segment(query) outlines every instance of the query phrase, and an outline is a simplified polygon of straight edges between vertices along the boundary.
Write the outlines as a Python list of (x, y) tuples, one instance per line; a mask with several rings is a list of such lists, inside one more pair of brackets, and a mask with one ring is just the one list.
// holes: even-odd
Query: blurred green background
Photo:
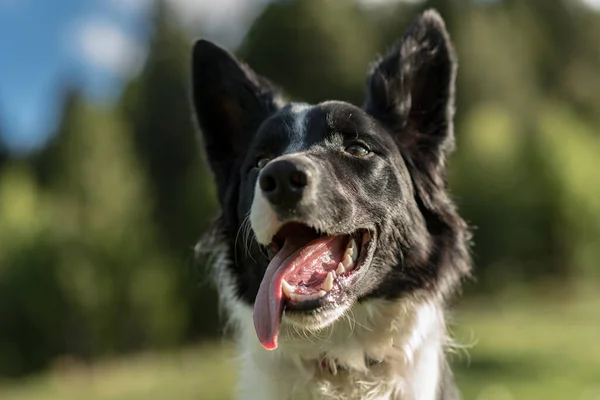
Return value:
[(224, 20), (190, 26), (168, 1), (152, 3), (145, 15), (148, 48), (139, 70), (127, 80), (112, 101), (95, 101), (72, 76), (65, 74), (54, 99), (59, 111), (58, 123), (49, 129), (49, 139), (32, 151), (15, 151), (0, 140), (0, 399), (232, 399), (236, 375), (234, 356), (229, 339), (222, 339), (214, 292), (207, 280), (204, 264), (193, 262), (193, 246), (216, 213), (214, 192), (188, 102), (190, 45), (194, 39), (212, 32), (255, 69), (281, 86), (290, 98), (316, 102), (332, 98), (362, 103), (367, 65), (400, 37), (416, 13), (435, 6), (445, 18), (459, 56), (456, 127), (458, 150), (451, 159), (450, 184), (462, 213), (475, 230), (476, 281), (468, 283), (452, 314), (452, 333), (465, 348), (451, 356), (465, 399), (492, 400), (531, 399), (600, 400), (600, 144), (600, 12), (589, 2), (558, 0), (444, 1), (248, 0), (243, 24)]

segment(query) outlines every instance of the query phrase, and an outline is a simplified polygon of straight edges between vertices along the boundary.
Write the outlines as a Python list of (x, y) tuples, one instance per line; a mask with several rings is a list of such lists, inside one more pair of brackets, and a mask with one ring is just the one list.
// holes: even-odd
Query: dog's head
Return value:
[(421, 292), (441, 298), (458, 287), (460, 278), (469, 272), (468, 231), (450, 199), (446, 190), (445, 158), (454, 145), (452, 121), (456, 67), (455, 56), (443, 22), (437, 13), (429, 11), (421, 15), (398, 44), (372, 67), (367, 83), (367, 96), (364, 106), (358, 107), (341, 101), (329, 101), (315, 105), (284, 102), (273, 86), (227, 52), (207, 41), (196, 42), (193, 54), (193, 99), (209, 162), (215, 177), (222, 215), (218, 222), (219, 231), (229, 248), (231, 263), (227, 267), (234, 281), (237, 298), (254, 306), (254, 322), (259, 339), (265, 348), (275, 348), (281, 319), (308, 329), (320, 329), (335, 322), (356, 302), (376, 298), (396, 298)]

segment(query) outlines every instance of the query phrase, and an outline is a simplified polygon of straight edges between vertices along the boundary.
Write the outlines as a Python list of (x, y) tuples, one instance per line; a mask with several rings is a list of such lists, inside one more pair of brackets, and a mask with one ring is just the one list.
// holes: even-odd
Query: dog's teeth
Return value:
[(358, 247), (356, 242), (353, 238), (348, 245), (346, 249), (345, 254), (350, 255), (353, 260), (356, 261), (358, 256)]
[(293, 294), (293, 293), (289, 295), (289, 297), (292, 301), (297, 302), (303, 301), (300, 298), (304, 296)]
[(330, 291), (333, 287), (333, 282), (335, 278), (334, 279), (335, 272), (331, 271), (329, 271), (322, 285), (322, 289), (326, 291)]
[(341, 262), (340, 261), (336, 270), (337, 275), (339, 276), (343, 275), (346, 271), (343, 263)]
[(282, 290), (283, 292), (286, 296), (291, 298), (291, 296), (294, 292), (295, 290), (293, 286), (288, 283), (284, 278), (282, 281)]
[(356, 243), (354, 239), (351, 239), (348, 243), (346, 249), (346, 253), (349, 253), (353, 247), (356, 247)]
[(352, 267), (354, 263), (350, 255), (346, 254), (342, 262), (346, 270), (348, 270)]
[(293, 294), (290, 295), (290, 299), (294, 302), (301, 302), (313, 300), (318, 299), (324, 296), (327, 293), (323, 290), (322, 290), (317, 293), (309, 295), (305, 295)]

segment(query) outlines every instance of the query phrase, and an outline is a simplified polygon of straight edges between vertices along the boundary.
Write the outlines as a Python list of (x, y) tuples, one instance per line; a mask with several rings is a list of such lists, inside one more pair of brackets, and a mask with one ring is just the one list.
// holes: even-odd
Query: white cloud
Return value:
[(600, 11), (600, 0), (582, 0), (583, 3), (592, 8)]
[(101, 19), (88, 19), (76, 25), (73, 33), (74, 45), (77, 55), (85, 62), (89, 64), (106, 70), (117, 75), (127, 77), (136, 74), (142, 66), (145, 54), (144, 48), (117, 26), (111, 23)]
[(170, 2), (183, 19), (193, 19), (201, 21), (209, 26), (214, 26), (230, 22), (235, 22), (252, 10), (256, 8), (258, 2), (254, 0), (204, 0), (200, 1), (196, 0), (169, 0)]
[(241, 40), (252, 22), (267, 3), (265, 0), (169, 0), (181, 20), (192, 32), (197, 33), (198, 27), (202, 35), (210, 39), (213, 38), (225, 45), (229, 47), (235, 47)]
[[(263, 6), (267, 4), (268, 0), (167, 0), (184, 26), (194, 33), (198, 34), (198, 28), (203, 36), (216, 37), (233, 46), (240, 39)], [(155, 0), (105, 0), (115, 10), (125, 13), (144, 13), (151, 7)]]
[[(167, 0), (181, 19), (185, 22), (200, 22), (213, 28), (224, 23), (234, 22), (238, 22), (240, 18), (246, 15), (262, 3), (266, 2), (263, 0)], [(107, 0), (114, 9), (127, 12), (141, 12), (145, 11), (153, 4), (155, 0)]]

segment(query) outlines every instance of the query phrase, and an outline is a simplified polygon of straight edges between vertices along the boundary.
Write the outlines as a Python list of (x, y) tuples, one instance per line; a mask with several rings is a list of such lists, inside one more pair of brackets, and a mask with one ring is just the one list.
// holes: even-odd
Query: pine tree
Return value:
[[(61, 352), (91, 357), (141, 348), (181, 343), (188, 323), (187, 300), (179, 289), (179, 277), (172, 273), (173, 259), (162, 243), (152, 216), (152, 199), (144, 170), (140, 167), (133, 143), (133, 136), (118, 112), (89, 104), (77, 88), (70, 88), (64, 95), (64, 105), (58, 130), (46, 149), (32, 159), (38, 179), (46, 190), (45, 205), (48, 211), (49, 250), (59, 287), (55, 289), (65, 301), (59, 313), (60, 318), (52, 327), (52, 337), (58, 337), (58, 342), (63, 344)], [(35, 290), (36, 281), (31, 281), (31, 290)], [(20, 344), (21, 339), (16, 336), (11, 339)], [(58, 355), (50, 353), (49, 358)]]
[(61, 114), (59, 118), (59, 125), (54, 133), (53, 132), (46, 146), (39, 153), (31, 155), (31, 159), (37, 178), (43, 187), (52, 187), (57, 185), (63, 177), (65, 169), (69, 167), (66, 164), (67, 157), (65, 144), (71, 141), (78, 133), (74, 127), (78, 116), (82, 113), (85, 106), (85, 100), (81, 91), (77, 86), (66, 86), (62, 95), (62, 99)]
[(202, 161), (201, 148), (192, 113), (189, 93), (191, 44), (180, 29), (174, 16), (165, 2), (158, 2), (153, 17), (153, 32), (150, 42), (148, 58), (140, 76), (127, 87), (120, 105), (132, 127), (136, 153), (150, 185), (150, 195), (154, 203), (153, 214), (162, 241), (173, 256), (178, 260), (172, 267), (172, 272), (179, 277), (181, 293), (185, 293), (191, 311), (196, 315), (191, 331), (207, 331), (212, 332), (216, 331), (215, 294), (210, 288), (198, 290), (198, 281), (206, 279), (195, 272), (192, 249), (213, 216), (215, 208), (214, 200), (215, 196), (211, 178)]

